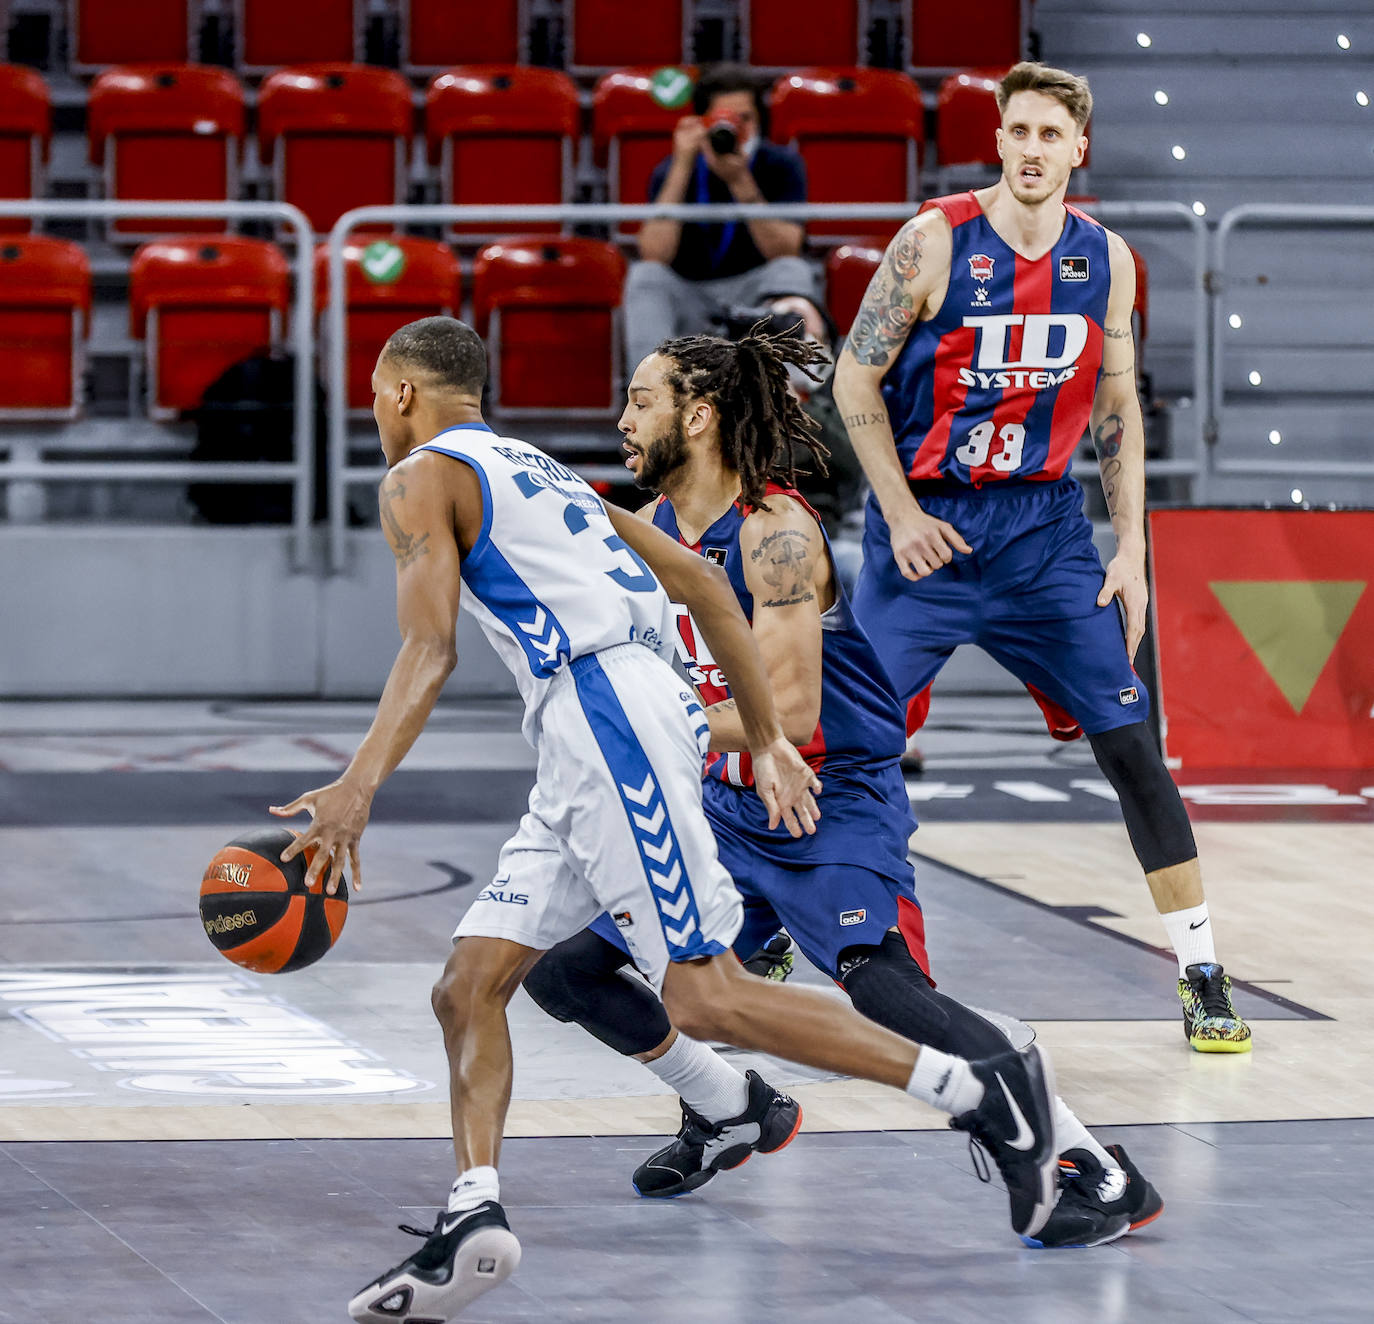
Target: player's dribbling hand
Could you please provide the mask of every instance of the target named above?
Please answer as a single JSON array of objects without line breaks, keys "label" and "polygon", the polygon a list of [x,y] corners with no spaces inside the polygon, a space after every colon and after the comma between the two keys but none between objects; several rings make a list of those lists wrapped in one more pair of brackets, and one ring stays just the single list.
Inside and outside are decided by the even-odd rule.
[{"label": "player's dribbling hand", "polygon": [[781,822],[793,838],[814,834],[820,813],[814,797],[822,792],[821,782],[793,745],[784,739],[780,738],[763,749],[752,754],[755,788],[769,810],[769,828],[775,828]]},{"label": "player's dribbling hand", "polygon": [[1119,552],[1106,567],[1103,585],[1097,599],[1097,606],[1102,607],[1109,605],[1114,597],[1119,597],[1124,609],[1126,623],[1125,627],[1128,658],[1133,662],[1145,630],[1148,591],[1143,558]]},{"label": "player's dribbling hand", "polygon": [[269,812],[278,817],[290,817],[306,811],[312,815],[312,822],[280,856],[284,863],[308,848],[313,848],[315,852],[305,879],[307,888],[313,887],[327,867],[329,874],[324,890],[329,895],[335,894],[347,863],[354,892],[361,892],[361,882],[358,843],[370,815],[370,798],[343,781],[337,781],[327,786],[307,792],[285,806],[271,806]]},{"label": "player's dribbling hand", "polygon": [[968,554],[974,551],[953,526],[928,514],[913,504],[913,510],[896,521],[889,521],[892,554],[902,576],[910,580],[918,580],[932,573],[951,561],[955,551]]}]

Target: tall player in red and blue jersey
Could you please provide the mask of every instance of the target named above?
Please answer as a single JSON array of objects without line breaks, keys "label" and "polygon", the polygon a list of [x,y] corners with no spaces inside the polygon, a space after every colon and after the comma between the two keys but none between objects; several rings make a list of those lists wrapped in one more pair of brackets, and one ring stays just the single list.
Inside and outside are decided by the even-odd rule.
[{"label": "tall player in red and blue jersey", "polygon": [[[1144,433],[1136,389],[1133,333],[1134,263],[1125,241],[1063,202],[1071,172],[1083,159],[1092,100],[1086,81],[1062,70],[1023,62],[998,84],[1000,180],[987,189],[929,201],[893,240],[867,291],[835,371],[835,397],[872,487],[855,609],[904,701],[924,690],[959,644],[976,644],[1078,721],[1119,798],[1129,835],[1178,959],[1185,1037],[1198,1052],[1246,1052],[1251,1032],[1231,1003],[1229,978],[1217,961],[1194,840],[1184,805],[1146,726],[1149,698],[1131,665],[1145,628]],[[1067,473],[1074,449],[1091,429],[1118,551],[1104,570],[1082,509],[1083,491]]]},{"label": "tall player in red and blue jersey", "polygon": [[[665,533],[722,567],[754,632],[784,731],[824,782],[816,833],[798,840],[771,828],[757,807],[735,702],[684,610],[679,613],[681,656],[706,709],[710,748],[703,803],[721,857],[744,902],[744,922],[733,949],[745,959],[783,923],[809,961],[840,983],[862,1015],[908,1038],[973,1056],[1004,1054],[1011,1045],[993,1024],[933,987],[907,844],[915,825],[899,763],[906,735],[897,698],[838,581],[820,520],[795,490],[794,453],[812,451],[820,464],[809,421],[788,392],[788,365],[814,363],[819,352],[802,340],[751,335],[736,344],[705,335],[666,342],[636,368],[620,427],[637,484],[663,495],[640,513]],[[800,1123],[799,1107],[752,1072],[746,1078],[704,1045],[678,1034],[650,988],[618,974],[630,957],[617,927],[634,917],[603,914],[588,930],[550,949],[525,979],[525,989],[550,1015],[580,1024],[611,1047],[638,1058],[683,1098],[683,1126],[677,1137],[637,1168],[634,1185],[646,1196],[682,1195],[757,1152],[775,1152],[791,1139]],[[1060,1150],[1071,1150],[1079,1171],[1030,1245],[1097,1245],[1155,1217],[1163,1206],[1147,1180],[1098,1145],[1057,1097],[1054,1122]]]}]

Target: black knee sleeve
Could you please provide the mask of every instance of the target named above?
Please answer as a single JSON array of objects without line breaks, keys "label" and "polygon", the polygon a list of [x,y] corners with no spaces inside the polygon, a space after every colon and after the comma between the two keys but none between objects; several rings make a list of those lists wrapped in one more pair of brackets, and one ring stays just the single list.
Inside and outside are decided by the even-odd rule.
[{"label": "black knee sleeve", "polygon": [[646,984],[619,973],[631,958],[591,930],[585,930],[546,952],[525,978],[523,986],[538,1006],[559,1021],[577,1023],[606,1045],[627,1056],[645,1053],[660,1045],[673,1027],[660,1000]]},{"label": "black knee sleeve", "polygon": [[1012,1046],[1001,1031],[970,1009],[932,987],[898,933],[888,932],[880,946],[858,946],[845,949],[839,960],[840,979],[858,1012],[871,1020],[912,1041],[967,1058],[982,1058],[1006,1051]]},{"label": "black knee sleeve", "polygon": [[1190,822],[1180,795],[1144,722],[1139,722],[1088,736],[1097,764],[1117,794],[1130,840],[1142,868],[1147,874],[1192,860],[1197,853]]}]

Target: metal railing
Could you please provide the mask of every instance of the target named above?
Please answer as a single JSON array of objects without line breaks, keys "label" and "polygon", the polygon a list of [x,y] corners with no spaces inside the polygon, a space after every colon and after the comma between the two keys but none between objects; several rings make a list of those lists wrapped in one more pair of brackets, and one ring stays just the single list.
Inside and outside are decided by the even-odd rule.
[{"label": "metal railing", "polygon": [[[1342,226],[1364,227],[1374,231],[1374,206],[1306,204],[1244,204],[1227,211],[1219,221],[1213,243],[1213,278],[1209,283],[1211,307],[1210,413],[1215,436],[1219,441],[1226,410],[1224,372],[1226,316],[1227,252],[1234,230],[1248,224]],[[1374,461],[1279,460],[1275,459],[1251,460],[1233,459],[1212,454],[1211,467],[1216,474],[1240,476],[1286,476],[1342,478],[1374,478]]]},{"label": "metal railing", "polygon": [[[343,214],[331,229],[328,239],[328,305],[326,315],[326,409],[328,421],[329,529],[328,562],[331,573],[342,573],[347,562],[347,492],[353,486],[378,482],[385,470],[374,464],[354,467],[349,459],[346,371],[346,279],[343,254],[348,235],[359,227],[380,222],[440,225],[478,222],[517,227],[547,222],[605,225],[660,219],[687,221],[790,220],[806,223],[819,220],[886,221],[910,219],[915,203],[793,204],[628,205],[470,206],[446,205],[361,207]],[[1182,203],[1117,202],[1094,205],[1092,213],[1108,223],[1184,224],[1192,233],[1195,305],[1193,366],[1194,450],[1192,457],[1147,461],[1148,476],[1188,476],[1201,489],[1207,469],[1208,422],[1202,403],[1207,400],[1208,326],[1206,298],[1208,237],[1206,224]],[[1096,469],[1090,460],[1076,468]]]},{"label": "metal railing", "polygon": [[[314,246],[311,225],[299,208],[280,202],[180,202],[89,200],[0,200],[0,217],[75,220],[145,218],[178,220],[223,219],[227,227],[236,220],[272,220],[290,225],[296,243],[295,286],[289,341],[294,355],[295,402],[292,459],[289,463],[168,461],[55,461],[20,457],[0,462],[0,482],[107,482],[111,481],[292,483],[293,569],[304,570],[310,565],[311,523],[314,504]],[[212,243],[215,236],[196,234],[196,238]],[[184,237],[169,229],[167,238]]]}]

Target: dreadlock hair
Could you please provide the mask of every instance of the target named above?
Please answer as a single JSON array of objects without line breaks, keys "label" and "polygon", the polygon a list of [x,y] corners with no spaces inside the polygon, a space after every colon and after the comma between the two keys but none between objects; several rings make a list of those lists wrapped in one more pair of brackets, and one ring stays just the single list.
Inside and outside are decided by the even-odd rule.
[{"label": "dreadlock hair", "polygon": [[741,499],[746,506],[768,510],[763,499],[769,480],[795,487],[797,448],[803,448],[822,475],[829,452],[819,439],[820,425],[806,413],[789,389],[788,366],[796,366],[815,382],[821,379],[810,369],[829,360],[822,346],[793,333],[765,334],[764,323],[756,323],[749,333],[735,342],[707,334],[678,338],[662,342],[654,352],[674,362],[666,377],[677,404],[688,398],[708,399],[716,408],[724,460],[740,475]]}]

